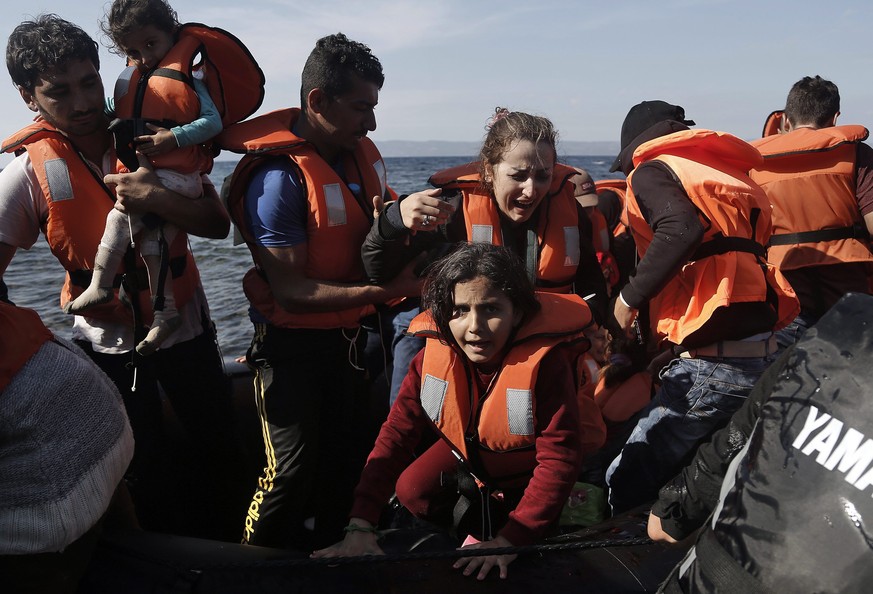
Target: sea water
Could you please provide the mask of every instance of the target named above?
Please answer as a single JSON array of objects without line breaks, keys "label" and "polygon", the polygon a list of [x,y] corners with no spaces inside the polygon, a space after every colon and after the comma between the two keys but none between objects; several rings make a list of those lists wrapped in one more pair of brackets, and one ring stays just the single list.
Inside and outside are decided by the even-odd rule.
[{"label": "sea water", "polygon": [[[232,234],[223,241],[190,237],[191,248],[197,263],[224,354],[231,355],[244,354],[252,337],[252,327],[248,317],[248,305],[241,286],[243,276],[252,264],[249,252],[245,245],[233,246]],[[60,336],[69,338],[72,319],[59,309],[59,294],[64,278],[62,269],[41,237],[30,250],[18,250],[3,278],[9,287],[10,299],[18,305],[35,309],[49,328]],[[470,161],[473,157],[405,157],[385,158],[389,183],[399,194],[430,188],[426,180],[433,172]],[[612,157],[568,156],[559,160],[569,165],[586,168],[595,180],[613,177],[608,171]],[[218,160],[215,164],[211,177],[217,186],[233,169],[235,161]]]}]

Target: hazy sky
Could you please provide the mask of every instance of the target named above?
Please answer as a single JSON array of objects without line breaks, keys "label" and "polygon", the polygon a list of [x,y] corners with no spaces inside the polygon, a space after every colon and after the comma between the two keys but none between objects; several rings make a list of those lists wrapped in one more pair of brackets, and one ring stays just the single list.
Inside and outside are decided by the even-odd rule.
[{"label": "hazy sky", "polygon": [[[261,112],[298,104],[300,69],[317,38],[338,31],[369,45],[383,63],[386,79],[377,109],[378,129],[371,135],[376,140],[480,140],[489,115],[498,104],[551,117],[564,140],[617,140],[626,110],[643,99],[662,99],[682,105],[700,127],[725,130],[747,139],[758,136],[766,114],[783,106],[788,89],[801,76],[819,74],[839,84],[842,97],[842,123],[873,124],[873,92],[870,51],[873,4],[869,1],[779,0],[775,1],[667,0],[634,1],[472,0],[315,0],[308,2],[285,0],[173,0],[181,21],[201,22],[229,30],[246,43],[267,74],[266,98]],[[42,12],[54,12],[82,26],[102,45],[98,24],[108,3],[97,0],[0,0],[3,40],[18,22]],[[30,115],[4,69],[0,77],[7,85],[0,92],[3,138],[30,121]],[[101,55],[104,82],[109,90],[124,62],[104,48]],[[10,159],[0,155],[0,167]]]}]

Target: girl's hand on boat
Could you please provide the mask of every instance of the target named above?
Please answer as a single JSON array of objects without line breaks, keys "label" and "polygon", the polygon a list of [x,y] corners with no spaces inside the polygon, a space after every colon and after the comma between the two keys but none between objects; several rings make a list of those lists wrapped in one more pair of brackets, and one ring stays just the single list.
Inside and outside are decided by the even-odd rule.
[{"label": "girl's hand on boat", "polygon": [[401,200],[399,205],[401,216],[404,226],[414,233],[418,231],[432,231],[447,221],[456,208],[452,204],[441,199],[442,189],[432,189],[411,194]]},{"label": "girl's hand on boat", "polygon": [[[467,557],[459,559],[454,563],[453,568],[458,569],[464,568],[462,573],[466,576],[471,576],[478,568],[477,580],[484,580],[491,569],[496,565],[499,569],[499,575],[500,579],[505,579],[508,575],[508,565],[517,558],[517,554],[510,554],[508,555],[496,555],[477,557]],[[462,547],[461,550],[468,549],[479,549],[513,547],[513,545],[505,538],[499,535],[492,540],[486,542],[482,542]]]}]

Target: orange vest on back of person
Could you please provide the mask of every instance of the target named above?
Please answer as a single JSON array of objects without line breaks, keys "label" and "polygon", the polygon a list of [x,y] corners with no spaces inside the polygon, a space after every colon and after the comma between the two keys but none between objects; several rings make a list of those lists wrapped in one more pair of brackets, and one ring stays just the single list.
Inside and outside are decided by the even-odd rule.
[{"label": "orange vest on back of person", "polygon": [[[775,110],[769,114],[765,121],[762,131],[762,137],[767,137],[773,135],[781,134],[784,126],[784,110]],[[756,145],[753,141],[752,145]]]},{"label": "orange vest on back of person", "polygon": [[[777,314],[781,328],[799,313],[798,303],[789,285],[774,266],[765,263],[764,248],[771,234],[770,208],[765,192],[744,173],[762,162],[762,157],[753,146],[729,134],[707,130],[686,130],[666,135],[642,144],[633,152],[634,167],[650,160],[658,160],[670,167],[698,212],[705,232],[701,245],[689,261],[648,304],[654,335],[678,345],[704,325],[717,308],[743,302],[770,302]],[[642,215],[633,191],[633,170],[628,179],[627,207],[630,227],[641,259],[653,239],[653,231]]]},{"label": "orange vest on back of person", "polygon": [[52,339],[53,335],[45,326],[35,311],[0,302],[0,392],[2,392],[31,357],[37,353],[44,343]]},{"label": "orange vest on back of person", "polygon": [[[264,75],[257,63],[243,43],[229,32],[197,23],[188,23],[180,26],[176,42],[157,67],[144,75],[135,66],[130,66],[120,75],[115,88],[115,102],[116,116],[123,119],[140,118],[179,125],[190,123],[199,117],[200,101],[193,86],[194,72],[201,69],[205,74],[204,81],[223,124],[227,126],[244,119],[256,111],[262,102],[264,94]],[[186,173],[211,171],[214,156],[209,145],[186,146],[151,158],[153,166]]]},{"label": "orange vest on back of person", "polygon": [[[89,284],[99,243],[104,231],[107,214],[114,208],[115,196],[64,136],[43,120],[30,125],[4,141],[0,151],[19,153],[26,149],[48,207],[48,218],[43,230],[52,252],[68,273],[59,299],[61,307],[82,293]],[[200,282],[199,274],[187,246],[187,235],[179,232],[170,247],[170,269],[172,273],[174,297],[179,307],[189,301]],[[128,324],[133,322],[131,310],[118,300],[117,296],[108,303],[89,308],[85,317]],[[151,324],[152,311],[147,283],[138,291],[143,324]],[[137,256],[138,278],[147,278],[143,264]]]},{"label": "orange vest on back of person", "polygon": [[620,423],[628,420],[650,402],[652,397],[652,375],[647,371],[640,371],[621,382],[615,385],[607,387],[604,377],[599,380],[594,391],[594,399],[600,410],[605,421],[611,423]]},{"label": "orange vest on back of person", "polygon": [[580,428],[580,451],[584,454],[592,453],[601,447],[605,442],[607,435],[607,429],[604,418],[600,409],[594,400],[595,390],[601,370],[601,365],[595,361],[591,355],[587,352],[577,359],[577,374],[579,385],[577,392],[577,403],[579,408]]},{"label": "orange vest on back of person", "polygon": [[592,244],[595,252],[609,252],[611,247],[610,242],[611,235],[605,217],[601,211],[596,206],[586,208],[586,212],[592,225]]},{"label": "orange vest on back of person", "polygon": [[868,130],[861,126],[838,126],[819,129],[799,128],[789,133],[769,136],[751,143],[763,154],[765,164],[752,170],[751,177],[764,188],[772,205],[773,232],[767,258],[783,271],[821,265],[873,261],[873,255],[868,247],[868,236],[856,196],[856,161],[857,145],[868,137]]},{"label": "orange vest on back of person", "polygon": [[255,265],[246,275],[243,282],[245,293],[254,308],[276,326],[288,328],[313,328],[322,329],[356,327],[362,317],[374,311],[374,306],[370,305],[335,311],[294,313],[285,310],[277,303],[260,264],[258,253],[259,247],[246,223],[244,200],[249,181],[257,168],[266,162],[266,158],[285,157],[294,164],[307,191],[308,212],[305,275],[312,279],[346,283],[361,282],[364,277],[360,254],[360,248],[371,226],[372,206],[364,202],[374,195],[383,196],[387,188],[385,164],[375,145],[366,137],[361,140],[354,151],[345,153],[344,169],[348,182],[360,185],[362,199],[357,198],[336,172],[318,153],[313,145],[293,134],[291,130],[300,113],[300,109],[287,109],[273,112],[227,128],[217,140],[224,149],[246,153],[223,190],[231,218],[249,246]]},{"label": "orange vest on back of person", "polygon": [[[540,291],[571,293],[581,255],[577,203],[574,196],[574,186],[569,179],[578,173],[573,169],[564,165],[555,164],[552,183],[547,194],[538,206],[536,231],[538,245],[537,252],[536,289]],[[437,172],[428,180],[432,185],[446,190],[459,189],[463,197],[462,204],[468,241],[480,242],[503,245],[501,229],[501,213],[492,196],[482,188],[476,163],[472,163]]]},{"label": "orange vest on back of person", "polygon": [[539,293],[541,310],[519,329],[486,393],[479,395],[473,376],[475,372],[465,355],[442,340],[428,312],[419,315],[410,326],[410,334],[427,338],[421,376],[420,396],[422,407],[454,451],[464,459],[472,462],[473,471],[484,471],[486,476],[478,476],[481,480],[491,479],[500,487],[518,486],[528,480],[536,464],[535,441],[542,428],[536,426],[536,389],[539,367],[544,357],[555,347],[562,344],[584,343],[583,329],[591,323],[590,310],[579,296]]},{"label": "orange vest on back of person", "polygon": [[599,193],[605,190],[611,190],[618,196],[621,202],[622,206],[620,218],[620,222],[612,232],[614,237],[617,237],[626,232],[627,232],[627,215],[626,210],[627,196],[627,179],[609,179],[607,180],[599,180],[594,183],[599,195]]}]

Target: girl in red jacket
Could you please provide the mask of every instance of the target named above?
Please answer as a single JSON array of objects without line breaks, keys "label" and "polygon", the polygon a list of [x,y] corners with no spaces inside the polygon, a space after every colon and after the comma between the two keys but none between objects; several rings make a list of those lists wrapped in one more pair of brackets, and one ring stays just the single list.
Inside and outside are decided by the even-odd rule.
[{"label": "girl in red jacket", "polygon": [[[426,338],[426,347],[417,354],[361,475],[344,540],[312,555],[324,557],[382,554],[375,525],[392,494],[414,516],[451,529],[471,549],[528,545],[540,539],[555,522],[577,476],[581,460],[575,372],[576,344],[588,345],[582,333],[592,318],[586,304],[576,295],[536,294],[520,260],[508,249],[484,243],[464,244],[434,266],[425,283],[423,302],[427,310],[413,321],[409,331]],[[515,555],[460,558],[453,566],[482,580],[495,565],[503,579]],[[458,477],[457,485],[444,479]]]}]

